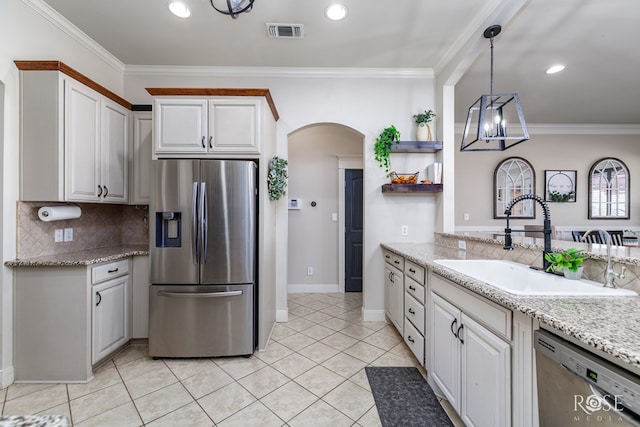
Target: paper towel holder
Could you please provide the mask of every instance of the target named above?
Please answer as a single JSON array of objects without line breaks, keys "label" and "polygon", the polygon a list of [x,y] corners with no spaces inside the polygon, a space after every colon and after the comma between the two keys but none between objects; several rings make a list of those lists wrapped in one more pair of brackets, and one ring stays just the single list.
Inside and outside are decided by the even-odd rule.
[{"label": "paper towel holder", "polygon": [[73,219],[79,218],[81,215],[81,207],[74,205],[58,205],[56,206],[42,206],[38,211],[38,215],[39,219],[45,222]]}]

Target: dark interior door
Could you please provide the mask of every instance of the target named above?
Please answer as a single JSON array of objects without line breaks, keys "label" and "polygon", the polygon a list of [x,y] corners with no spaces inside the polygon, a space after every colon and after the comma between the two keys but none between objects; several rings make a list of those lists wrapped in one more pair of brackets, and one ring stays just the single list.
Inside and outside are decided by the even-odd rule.
[{"label": "dark interior door", "polygon": [[360,169],[345,169],[345,292],[362,292],[362,263],[363,251],[362,247],[363,237],[363,171]]}]

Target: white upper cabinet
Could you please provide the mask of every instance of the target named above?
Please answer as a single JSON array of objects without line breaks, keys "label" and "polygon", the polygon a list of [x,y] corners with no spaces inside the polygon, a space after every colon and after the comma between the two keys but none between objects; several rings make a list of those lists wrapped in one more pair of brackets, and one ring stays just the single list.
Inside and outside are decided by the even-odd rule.
[{"label": "white upper cabinet", "polygon": [[79,201],[127,203],[127,179],[128,111],[119,105],[105,98],[91,89],[71,79],[65,79],[65,120],[66,194],[65,199],[69,201]]},{"label": "white upper cabinet", "polygon": [[67,201],[90,202],[128,203],[128,188],[129,110],[123,106],[129,104],[106,89],[57,61],[15,61],[20,71],[21,116],[20,173],[20,201]]},{"label": "white upper cabinet", "polygon": [[132,124],[131,157],[130,180],[131,188],[129,200],[130,204],[150,204],[151,178],[152,136],[153,121],[151,111],[134,111],[132,114]]},{"label": "white upper cabinet", "polygon": [[260,100],[251,98],[242,98],[238,99],[217,99],[209,101],[209,150],[214,153],[243,153],[256,154],[260,153],[258,129],[260,128]]},{"label": "white upper cabinet", "polygon": [[203,155],[214,158],[229,158],[233,157],[254,158],[264,153],[263,139],[272,140],[272,125],[279,118],[269,91],[265,89],[193,89],[147,88],[148,92],[155,97],[153,111],[154,127],[153,138],[154,158],[173,157],[199,157]]},{"label": "white upper cabinet", "polygon": [[154,135],[155,139],[154,148],[156,154],[260,154],[259,139],[261,100],[253,97],[238,97],[236,98],[156,99],[154,106],[155,118]]},{"label": "white upper cabinet", "polygon": [[154,128],[154,149],[156,153],[207,153],[208,131],[207,100],[203,99],[155,99],[154,106],[155,121]]}]

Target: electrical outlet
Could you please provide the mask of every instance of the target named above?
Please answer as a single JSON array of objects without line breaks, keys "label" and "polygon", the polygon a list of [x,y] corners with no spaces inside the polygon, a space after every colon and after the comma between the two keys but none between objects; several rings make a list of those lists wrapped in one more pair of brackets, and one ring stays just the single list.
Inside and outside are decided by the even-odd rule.
[{"label": "electrical outlet", "polygon": [[458,248],[461,250],[466,250],[466,241],[464,240],[458,240]]},{"label": "electrical outlet", "polygon": [[469,221],[470,219],[470,214],[468,213],[464,213],[463,216],[463,220],[465,221]]},{"label": "electrical outlet", "polygon": [[65,242],[69,242],[73,241],[73,228],[65,228],[64,231],[64,240]]},{"label": "electrical outlet", "polygon": [[54,236],[54,242],[63,242],[63,229],[55,229]]},{"label": "electrical outlet", "polygon": [[308,276],[312,276],[313,274],[313,268],[312,266],[308,266],[307,269],[307,274]]},{"label": "electrical outlet", "polygon": [[401,228],[401,235],[403,236],[407,236],[408,234],[408,226],[406,225],[402,225]]}]

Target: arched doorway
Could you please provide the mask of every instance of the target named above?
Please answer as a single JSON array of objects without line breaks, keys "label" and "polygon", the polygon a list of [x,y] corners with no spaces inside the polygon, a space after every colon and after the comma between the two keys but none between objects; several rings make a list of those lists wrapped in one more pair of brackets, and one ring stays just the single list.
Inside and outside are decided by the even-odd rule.
[{"label": "arched doorway", "polygon": [[[347,266],[345,244],[350,241],[345,236],[345,218],[349,204],[344,201],[353,196],[345,191],[345,180],[351,175],[350,170],[362,171],[363,141],[364,135],[350,127],[333,123],[318,123],[301,128],[289,134],[288,145],[289,176],[287,198],[297,200],[297,206],[290,206],[288,213],[288,263],[287,274],[288,292],[344,292]],[[349,267],[356,265],[362,266],[362,254],[359,260],[349,262]],[[349,255],[355,253],[349,249]]]}]

